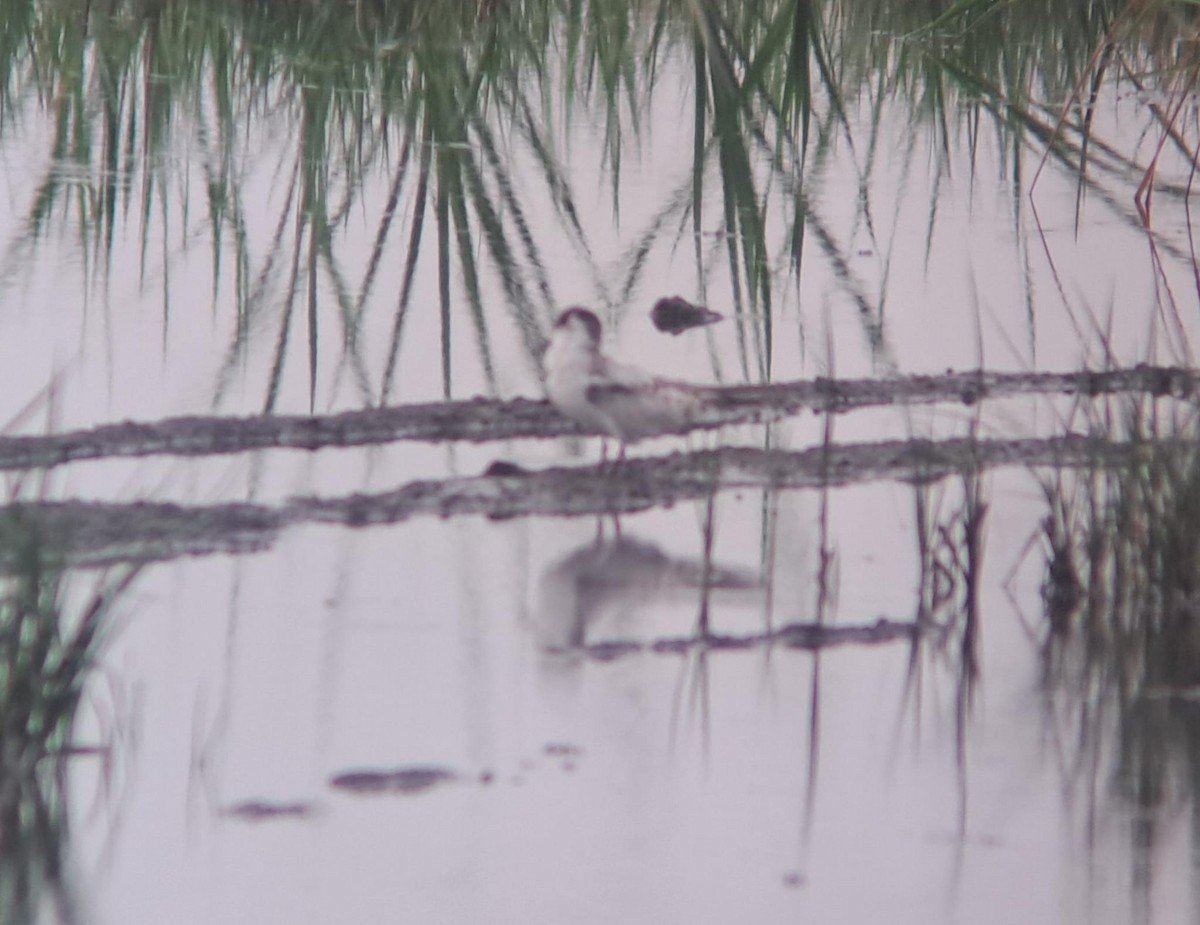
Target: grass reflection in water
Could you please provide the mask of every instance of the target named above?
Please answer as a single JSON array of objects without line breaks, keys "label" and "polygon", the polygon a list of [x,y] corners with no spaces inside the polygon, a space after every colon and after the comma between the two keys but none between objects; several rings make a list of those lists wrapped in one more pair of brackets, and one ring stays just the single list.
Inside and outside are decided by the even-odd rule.
[{"label": "grass reflection in water", "polygon": [[124,567],[95,581],[89,597],[70,594],[68,585],[84,579],[66,577],[57,541],[41,528],[36,519],[6,518],[0,539],[13,567],[0,584],[0,915],[5,923],[39,922],[46,909],[53,909],[55,920],[68,923],[82,920],[76,906],[68,856],[67,764],[73,760],[108,761],[106,745],[87,746],[73,737],[85,689],[112,618],[112,609],[139,573],[137,567]]},{"label": "grass reflection in water", "polygon": [[[183,313],[211,310],[219,357],[197,380],[207,398],[150,423],[120,423],[127,410],[115,402],[99,426],[0,441],[0,466],[16,469],[128,457],[206,457],[331,448],[347,454],[400,440],[453,443],[580,434],[537,394],[542,344],[555,313],[577,299],[593,305],[613,329],[668,291],[721,310],[734,347],[723,355],[707,340],[714,401],[705,429],[882,406],[981,405],[1002,393],[1148,391],[1138,408],[1191,404],[1190,289],[1196,266],[1188,213],[1197,135],[1185,108],[1196,78],[1194,5],[1164,2],[937,3],[696,0],[557,2],[122,0],[0,5],[0,113],[4,153],[21,173],[0,251],[0,295],[14,315],[49,310],[19,296],[41,263],[78,280],[79,328],[112,327],[150,305],[158,312],[163,367],[186,368],[194,345],[178,338]],[[477,514],[501,523],[659,509],[675,502],[708,502],[700,563],[673,548],[609,544],[560,560],[558,575],[595,557],[659,568],[640,588],[699,584],[701,633],[589,641],[581,616],[562,647],[627,664],[658,650],[693,660],[698,677],[724,650],[822,646],[845,630],[915,641],[901,709],[919,712],[927,654],[952,672],[961,836],[966,830],[967,720],[981,683],[985,540],[998,519],[985,474],[997,467],[1028,467],[1046,479],[1046,620],[1032,629],[1044,649],[1047,718],[1071,781],[1104,782],[1143,814],[1134,859],[1148,868],[1159,813],[1193,797],[1198,489],[1191,423],[1168,426],[1141,410],[1130,427],[1043,431],[844,443],[795,450],[767,428],[752,430],[757,444],[632,460],[600,480],[590,467],[528,463],[466,476],[449,449],[444,473],[277,503],[221,496],[187,504],[66,498],[3,506],[0,518],[19,538],[4,548],[4,789],[1,795],[5,907],[29,914],[41,883],[51,884],[64,911],[62,762],[106,612],[142,562],[200,553],[272,552],[283,531],[316,523],[357,528]],[[771,589],[763,588],[765,626],[743,634],[709,632],[709,590],[718,590],[713,497],[762,492],[762,559],[772,558],[780,493],[822,491],[816,622],[771,624]],[[918,571],[910,624],[837,623],[837,557],[829,495],[878,480],[913,483]],[[1013,265],[1023,297],[975,309],[981,330],[994,311],[1027,372],[907,376],[904,338],[932,344],[948,314],[927,313],[894,285],[904,269],[925,273],[929,298],[970,262]],[[1113,359],[1099,313],[1074,291],[1104,266],[1135,263],[1128,241],[1147,242],[1154,350]],[[946,212],[975,207],[998,191],[1013,253],[963,249]],[[1038,326],[1065,308],[1083,357],[1103,345],[1105,373],[1041,373],[1062,335]],[[840,327],[827,361],[858,362],[849,379],[815,378],[802,365],[832,318]],[[77,608],[65,565],[126,564]],[[816,805],[821,684],[813,657],[807,816]],[[307,801],[233,803],[232,818],[307,818]],[[351,783],[423,795],[424,763]],[[690,279],[659,292],[661,258],[679,253]],[[1081,231],[1121,229],[1119,252],[1084,249]],[[1041,220],[1065,185],[1075,202]],[[494,397],[471,403],[444,401],[472,390]],[[637,590],[628,573],[600,591]],[[971,286],[987,293],[990,279],[970,268]],[[50,540],[19,540],[33,522]],[[958,500],[938,509],[932,485]]]}]

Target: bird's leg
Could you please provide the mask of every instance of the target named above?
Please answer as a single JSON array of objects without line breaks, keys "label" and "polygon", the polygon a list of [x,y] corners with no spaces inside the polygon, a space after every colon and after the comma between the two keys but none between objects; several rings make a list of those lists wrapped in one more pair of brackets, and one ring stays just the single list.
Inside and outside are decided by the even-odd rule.
[{"label": "bird's leg", "polygon": [[[612,518],[614,531],[614,538],[619,541],[621,537],[621,530],[619,516],[615,509],[610,512]],[[614,468],[620,466],[626,458],[627,444],[625,440],[620,440],[620,445],[617,458],[614,464]]]}]

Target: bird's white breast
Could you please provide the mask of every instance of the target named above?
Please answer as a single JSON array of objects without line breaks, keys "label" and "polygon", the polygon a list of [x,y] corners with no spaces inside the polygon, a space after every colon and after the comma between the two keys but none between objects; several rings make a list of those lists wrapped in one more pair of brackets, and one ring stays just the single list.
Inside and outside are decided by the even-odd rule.
[{"label": "bird's white breast", "polygon": [[546,390],[548,398],[560,411],[586,428],[616,435],[612,428],[612,422],[588,400],[588,390],[595,380],[594,369],[598,358],[596,352],[578,337],[554,336],[551,341],[543,360],[546,373]]}]

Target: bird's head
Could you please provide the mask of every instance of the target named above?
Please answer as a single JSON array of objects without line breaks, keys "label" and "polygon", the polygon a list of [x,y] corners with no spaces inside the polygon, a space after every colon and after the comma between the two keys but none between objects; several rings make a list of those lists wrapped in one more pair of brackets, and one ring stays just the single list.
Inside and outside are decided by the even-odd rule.
[{"label": "bird's head", "polygon": [[570,337],[576,337],[584,340],[592,346],[599,347],[602,335],[602,326],[598,317],[591,311],[585,308],[576,306],[563,311],[555,322],[553,334],[557,335],[561,332]]}]

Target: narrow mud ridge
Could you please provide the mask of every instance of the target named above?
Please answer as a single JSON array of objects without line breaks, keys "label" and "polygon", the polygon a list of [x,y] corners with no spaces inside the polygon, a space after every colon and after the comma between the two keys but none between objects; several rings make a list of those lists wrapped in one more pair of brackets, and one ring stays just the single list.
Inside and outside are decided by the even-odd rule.
[{"label": "narrow mud ridge", "polygon": [[546,650],[551,654],[565,656],[577,655],[597,661],[610,661],[643,653],[668,654],[686,654],[694,650],[735,650],[759,648],[769,645],[780,645],[790,648],[815,650],[848,644],[879,644],[897,641],[911,641],[921,634],[920,625],[910,621],[900,621],[881,617],[875,623],[861,624],[788,623],[769,631],[747,634],[713,634],[645,640],[615,640],[584,644],[578,647]]},{"label": "narrow mud ridge", "polygon": [[[241,503],[191,507],[168,503],[24,502],[0,506],[0,536],[36,534],[48,549],[57,551],[67,565],[100,565],[161,560],[217,552],[238,553],[269,548],[283,529],[295,524],[326,523],[354,527],[398,523],[417,516],[481,515],[496,520],[527,516],[595,516],[624,514],[705,498],[729,489],[800,489],[853,484],[885,479],[927,483],[957,474],[970,474],[1001,466],[1052,467],[1111,466],[1128,464],[1146,447],[1075,436],[1029,440],[921,440],[822,446],[794,452],[738,447],[633,459],[607,466],[559,467],[529,472],[510,465],[497,467],[502,474],[411,482],[394,491],[329,498],[298,498],[279,508]],[[21,544],[0,542],[0,569],[11,569],[14,563],[3,555]]]},{"label": "narrow mud ridge", "polygon": [[[156,455],[192,456],[236,453],[269,448],[317,449],[355,447],[399,441],[458,441],[481,442],[522,438],[547,438],[583,432],[544,401],[521,399],[503,401],[480,398],[466,401],[419,404],[348,412],[327,416],[181,417],[146,423],[124,422],[55,435],[0,437],[0,469],[46,468],[81,460]],[[735,386],[703,390],[710,405],[693,425],[697,429],[775,420],[803,412],[842,413],[866,407],[947,402],[973,404],[984,399],[1026,394],[1095,396],[1104,394],[1133,393],[1186,398],[1200,394],[1200,370],[1140,365],[1131,369],[1070,373],[1001,373],[973,372],[888,379],[839,380],[821,379],[757,386]]]}]

